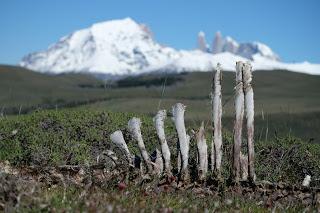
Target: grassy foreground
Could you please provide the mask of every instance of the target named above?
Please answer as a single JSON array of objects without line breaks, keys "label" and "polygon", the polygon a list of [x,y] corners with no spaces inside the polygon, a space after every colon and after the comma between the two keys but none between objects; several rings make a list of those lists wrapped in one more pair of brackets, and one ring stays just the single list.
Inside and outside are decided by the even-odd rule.
[{"label": "grassy foreground", "polygon": [[[140,117],[143,122],[142,132],[149,154],[159,147],[151,117],[143,114],[121,113],[78,109],[78,110],[57,110],[35,112],[31,114],[4,118],[0,119],[0,162],[9,162],[10,166],[17,168],[26,168],[30,166],[42,168],[61,165],[78,165],[86,167],[95,164],[98,156],[108,149],[115,150],[117,155],[121,156],[117,149],[110,143],[109,134],[118,129],[123,130],[127,142],[131,151],[139,155],[136,144],[130,137],[126,130],[127,121],[134,116]],[[0,202],[6,210],[23,211],[98,211],[118,211],[125,210],[130,212],[139,210],[167,212],[185,209],[192,212],[209,210],[224,211],[238,210],[243,211],[263,212],[275,206],[255,199],[250,199],[239,196],[230,195],[222,189],[217,195],[203,191],[162,191],[151,184],[137,185],[124,181],[127,185],[125,189],[119,188],[119,183],[123,181],[122,175],[112,181],[105,182],[89,187],[69,184],[67,188],[63,187],[65,183],[51,181],[39,181],[31,182],[26,176],[18,177],[0,173],[1,184],[0,189]],[[256,155],[256,171],[258,180],[266,180],[274,182],[283,182],[300,185],[306,174],[312,175],[311,186],[320,187],[320,144],[306,141],[290,136],[284,137],[273,137],[266,140],[257,138],[255,143]],[[232,134],[225,128],[223,133],[224,143],[223,176],[227,178],[230,172],[230,156],[232,141]],[[173,165],[175,165],[177,139],[172,123],[169,119],[166,123],[166,132],[170,148],[172,152]],[[193,138],[190,145],[190,168],[195,168],[196,156],[195,142]],[[287,208],[292,211],[299,211],[307,207],[300,203],[276,206],[283,210]],[[192,128],[197,128],[197,125],[189,125],[188,132]],[[207,134],[207,141],[211,141],[210,134]],[[22,196],[22,192],[26,192],[26,196]],[[32,196],[27,195],[32,192]]]},{"label": "grassy foreground", "polygon": [[[115,113],[99,111],[77,110],[62,110],[58,111],[52,110],[32,113],[33,114],[1,119],[0,126],[0,160],[4,161],[7,160],[13,165],[21,166],[30,165],[46,166],[65,165],[78,165],[93,164],[96,160],[97,156],[108,149],[115,149],[109,138],[110,134],[119,129],[123,131],[127,143],[133,154],[139,155],[137,144],[129,135],[126,129],[128,120],[134,116],[142,118],[142,132],[148,152],[152,153],[156,148],[160,149],[154,126],[151,117],[140,114],[126,113]],[[256,139],[255,144],[257,156],[257,178],[272,181],[283,181],[300,184],[306,173],[311,174],[316,179],[320,179],[320,144],[316,143],[312,143],[290,136],[284,137],[272,137],[268,141]],[[224,173],[227,175],[229,171],[229,155],[231,151],[232,139],[232,133],[225,129],[223,133],[224,141],[224,156],[225,169]],[[176,150],[177,138],[172,122],[168,119],[166,123],[166,133],[169,145],[173,152],[173,159],[176,157],[174,151]],[[191,139],[191,158],[195,158],[196,146],[194,138]],[[207,130],[207,141],[211,141],[211,133]],[[189,126],[188,130],[190,135],[190,130],[198,128],[198,126]],[[320,186],[320,182],[313,182],[313,184]]]}]

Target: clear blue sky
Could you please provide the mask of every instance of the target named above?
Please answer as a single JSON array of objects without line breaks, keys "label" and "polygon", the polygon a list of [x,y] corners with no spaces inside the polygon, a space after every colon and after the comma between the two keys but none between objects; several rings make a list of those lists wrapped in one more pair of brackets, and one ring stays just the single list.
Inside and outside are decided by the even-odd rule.
[{"label": "clear blue sky", "polygon": [[61,37],[75,30],[87,27],[96,22],[130,17],[138,22],[145,23],[151,28],[157,41],[163,44],[172,46],[179,49],[195,49],[197,33],[201,30],[205,32],[210,43],[216,31],[220,30],[223,35],[229,35],[239,41],[260,41],[268,45],[281,56],[284,61],[308,61],[320,63],[320,0],[222,0],[218,1],[208,0],[101,0],[0,0],[0,63],[15,64],[27,53],[45,49]]}]

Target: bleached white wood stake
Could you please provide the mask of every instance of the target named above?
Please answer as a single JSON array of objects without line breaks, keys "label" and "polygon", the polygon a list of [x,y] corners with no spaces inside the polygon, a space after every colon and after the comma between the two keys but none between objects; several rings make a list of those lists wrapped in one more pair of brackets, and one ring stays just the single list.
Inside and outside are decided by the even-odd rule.
[{"label": "bleached white wood stake", "polygon": [[133,165],[133,157],[130,152],[125,141],[123,136],[122,131],[118,130],[116,131],[110,135],[110,140],[118,147],[123,151],[124,151],[126,157],[130,165]]},{"label": "bleached white wood stake", "polygon": [[245,108],[247,123],[247,132],[248,152],[248,169],[249,177],[250,181],[255,181],[254,159],[254,95],[252,85],[252,68],[251,64],[248,62],[244,64],[243,69],[243,78],[245,102]]},{"label": "bleached white wood stake", "polygon": [[[182,162],[180,149],[180,145],[178,143],[178,149],[177,164],[178,172],[179,174],[182,168]],[[188,134],[186,135],[187,141],[188,149],[189,151],[189,146],[191,138]]]},{"label": "bleached white wood stake", "polygon": [[240,165],[241,179],[245,181],[248,179],[248,156],[244,154],[241,151],[240,153]]},{"label": "bleached white wood stake", "polygon": [[177,168],[179,174],[181,172],[182,164],[181,154],[179,144],[178,144],[177,148],[178,147],[177,162]]},{"label": "bleached white wood stake", "polygon": [[154,167],[154,173],[158,175],[161,175],[163,172],[163,167],[164,165],[162,156],[161,152],[157,149],[156,150],[156,158],[154,164],[155,164]]},{"label": "bleached white wood stake", "polygon": [[306,175],[302,183],[303,186],[308,187],[310,186],[311,178],[311,176],[310,175]]},{"label": "bleached white wood stake", "polygon": [[117,162],[118,158],[115,153],[111,150],[107,150],[104,152],[102,153],[104,154],[114,161],[115,162]]},{"label": "bleached white wood stake", "polygon": [[201,126],[196,134],[197,147],[198,151],[198,172],[199,180],[203,180],[205,179],[208,167],[208,162],[207,145],[205,135],[204,122],[202,122]]},{"label": "bleached white wood stake", "polygon": [[190,144],[191,136],[188,134],[186,134],[187,143],[188,157],[189,157]]},{"label": "bleached white wood stake", "polygon": [[[112,160],[114,166],[117,164],[118,158],[114,152],[110,150],[107,150],[103,152],[102,155],[106,156],[110,159]],[[101,156],[99,155],[98,154],[96,161],[98,164],[100,161]]]},{"label": "bleached white wood stake", "polygon": [[181,155],[181,165],[180,174],[181,178],[183,181],[188,179],[189,177],[188,168],[189,148],[190,137],[188,136],[187,136],[185,127],[184,118],[185,106],[180,103],[176,103],[172,108],[173,120],[175,124],[176,130],[178,135],[179,143],[179,151]]},{"label": "bleached white wood stake", "polygon": [[233,176],[235,182],[238,183],[240,179],[240,156],[242,140],[242,128],[243,124],[244,108],[244,98],[243,83],[242,78],[243,80],[243,75],[242,71],[244,64],[243,62],[239,61],[240,62],[236,62],[236,76],[235,97],[235,114],[234,133],[233,160],[233,168],[232,172]]},{"label": "bleached white wood stake", "polygon": [[141,132],[141,120],[138,118],[134,117],[128,121],[128,129],[130,133],[133,137],[138,143],[138,147],[142,156],[143,160],[146,165],[148,171],[146,172],[152,173],[153,170],[151,162],[150,157],[145,147]]},{"label": "bleached white wood stake", "polygon": [[166,119],[167,113],[166,115],[166,110],[159,110],[157,114],[153,119],[155,124],[156,130],[160,142],[162,157],[163,155],[164,165],[164,170],[167,175],[171,175],[171,164],[170,160],[171,156],[170,150],[166,140],[164,129],[164,120]]},{"label": "bleached white wood stake", "polygon": [[[211,152],[210,156],[211,164],[211,171],[213,172],[215,168],[215,149],[214,144],[214,140],[212,137],[211,142]],[[214,130],[213,131],[214,133]]]},{"label": "bleached white wood stake", "polygon": [[211,162],[211,172],[214,172],[215,168],[215,154],[214,137],[214,113],[215,109],[214,108],[214,100],[215,80],[215,74],[214,74],[212,79],[211,90],[210,96],[211,100],[211,108],[212,106],[211,112],[212,130],[211,148],[210,158]]},{"label": "bleached white wood stake", "polygon": [[212,99],[213,115],[213,141],[214,153],[211,154],[215,154],[214,162],[215,170],[219,176],[221,171],[222,153],[222,128],[221,119],[222,115],[221,90],[221,67],[219,63],[218,62],[217,66],[213,81],[213,95]]}]

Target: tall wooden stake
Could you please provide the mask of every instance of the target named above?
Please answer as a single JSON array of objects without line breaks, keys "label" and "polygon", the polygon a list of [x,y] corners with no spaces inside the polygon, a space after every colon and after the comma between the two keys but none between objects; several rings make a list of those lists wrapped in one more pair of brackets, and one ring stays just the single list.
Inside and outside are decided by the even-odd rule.
[{"label": "tall wooden stake", "polygon": [[[217,64],[217,66],[213,81],[212,96],[212,105],[213,133],[213,141],[212,148],[211,155],[214,156],[214,169],[220,177],[221,168],[222,156],[222,128],[221,119],[222,115],[221,90],[221,69],[220,64]],[[211,159],[213,158],[212,156]]]},{"label": "tall wooden stake", "polygon": [[153,168],[151,162],[150,157],[145,147],[145,144],[144,144],[141,132],[141,121],[139,118],[135,118],[135,117],[128,121],[128,129],[129,131],[132,135],[134,139],[138,142],[138,146],[141,153],[143,159],[146,165],[148,172],[151,173],[153,172]]},{"label": "tall wooden stake", "polygon": [[252,67],[250,63],[245,63],[243,67],[243,79],[244,87],[245,103],[245,107],[247,123],[247,130],[248,152],[248,168],[249,178],[250,182],[255,180],[254,159],[254,95],[251,83],[252,83]]},{"label": "tall wooden stake", "polygon": [[164,165],[164,170],[166,174],[170,176],[171,174],[171,165],[170,161],[171,155],[169,147],[166,140],[164,129],[164,121],[166,117],[166,110],[159,110],[157,114],[153,119],[155,124],[156,130],[160,142],[162,157],[163,155]]},{"label": "tall wooden stake", "polygon": [[179,143],[179,152],[181,157],[181,161],[180,178],[184,181],[185,181],[190,178],[189,177],[188,168],[189,148],[189,142],[190,138],[186,133],[184,118],[185,106],[180,103],[176,103],[172,108],[173,118],[172,118],[175,124],[176,130],[178,135]]},{"label": "tall wooden stake", "polygon": [[235,98],[235,117],[236,115],[234,126],[234,136],[233,157],[233,173],[232,171],[233,177],[235,182],[238,183],[240,179],[240,157],[242,138],[242,130],[244,111],[244,99],[243,84],[243,80],[242,82],[243,75],[242,71],[244,64],[244,63],[240,61],[236,63],[236,77]]},{"label": "tall wooden stake", "polygon": [[205,179],[208,168],[208,162],[207,145],[205,135],[204,122],[202,122],[201,126],[196,134],[197,147],[198,151],[198,172],[199,180],[201,181]]}]

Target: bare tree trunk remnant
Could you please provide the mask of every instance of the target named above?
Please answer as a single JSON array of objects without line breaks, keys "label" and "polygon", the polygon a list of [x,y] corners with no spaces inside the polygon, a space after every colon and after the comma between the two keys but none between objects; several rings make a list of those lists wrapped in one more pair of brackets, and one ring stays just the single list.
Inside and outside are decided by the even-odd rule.
[{"label": "bare tree trunk remnant", "polygon": [[217,66],[213,81],[212,90],[212,108],[213,130],[213,141],[211,155],[215,158],[211,157],[214,159],[214,171],[218,173],[217,174],[219,177],[221,172],[222,152],[222,130],[221,119],[222,115],[221,90],[221,68],[219,63],[218,62]]},{"label": "bare tree trunk remnant", "polygon": [[186,181],[189,177],[188,168],[189,148],[189,144],[190,138],[191,137],[187,136],[185,127],[184,118],[185,106],[180,103],[176,103],[172,108],[173,118],[172,118],[175,124],[176,130],[178,135],[179,143],[179,152],[181,156],[181,161],[180,178],[184,181]]},{"label": "bare tree trunk remnant", "polygon": [[240,154],[240,167],[241,175],[241,179],[244,181],[248,180],[248,156],[244,154],[241,151]]},{"label": "bare tree trunk remnant", "polygon": [[133,165],[133,157],[130,152],[124,139],[122,132],[119,130],[117,131],[116,131],[110,135],[110,140],[125,153],[127,159],[130,165]]},{"label": "bare tree trunk remnant", "polygon": [[212,137],[211,144],[211,153],[210,157],[211,163],[211,170],[213,173],[215,166],[215,151],[214,144],[214,140]]},{"label": "bare tree trunk remnant", "polygon": [[205,135],[204,122],[202,122],[201,126],[196,134],[197,147],[198,151],[198,172],[199,180],[203,180],[205,179],[208,167],[208,162],[207,145]]},{"label": "bare tree trunk remnant", "polygon": [[244,64],[244,63],[240,61],[241,62],[236,62],[236,77],[235,98],[235,115],[234,132],[234,136],[233,157],[233,177],[236,183],[238,183],[240,179],[240,156],[242,140],[242,131],[244,112],[244,101],[243,80],[243,75],[242,71]]},{"label": "bare tree trunk remnant", "polygon": [[164,121],[166,117],[166,110],[160,110],[154,118],[154,120],[153,118],[155,124],[156,130],[160,142],[162,157],[163,155],[164,165],[164,170],[166,174],[167,175],[171,175],[171,165],[170,161],[171,155],[169,147],[166,140],[164,129]]},{"label": "bare tree trunk remnant", "polygon": [[135,118],[135,117],[128,121],[128,129],[131,134],[136,141],[138,142],[138,146],[145,164],[149,173],[152,173],[153,170],[151,162],[150,157],[145,147],[145,144],[144,144],[141,132],[141,121],[139,118]]},{"label": "bare tree trunk remnant", "polygon": [[155,151],[156,152],[156,156],[154,164],[154,173],[158,175],[161,175],[163,172],[163,165],[164,167],[163,159],[161,153],[157,148]]},{"label": "bare tree trunk remnant", "polygon": [[245,107],[247,123],[247,130],[248,152],[248,166],[249,180],[251,181],[255,181],[254,159],[254,95],[252,87],[252,67],[250,63],[245,63],[243,67],[243,77],[245,101]]}]

